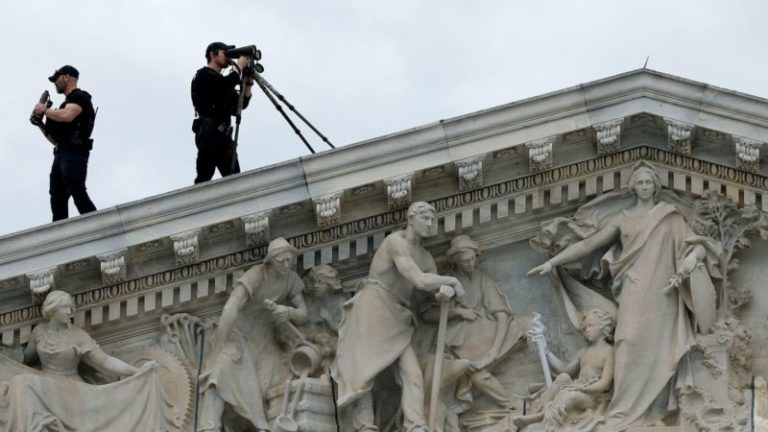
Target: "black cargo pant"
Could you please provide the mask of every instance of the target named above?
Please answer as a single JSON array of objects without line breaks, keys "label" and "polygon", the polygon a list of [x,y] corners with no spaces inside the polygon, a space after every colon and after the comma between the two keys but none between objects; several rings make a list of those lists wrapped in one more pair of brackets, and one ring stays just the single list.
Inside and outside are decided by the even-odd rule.
[{"label": "black cargo pant", "polygon": [[91,212],[96,210],[86,191],[85,185],[89,155],[89,151],[65,150],[57,150],[54,154],[54,158],[50,174],[50,185],[49,192],[53,221],[64,219],[68,218],[68,201],[71,196],[80,214]]},{"label": "black cargo pant", "polygon": [[235,146],[230,134],[220,131],[215,123],[211,121],[204,120],[195,136],[195,142],[198,150],[196,162],[196,167],[197,175],[194,181],[195,184],[211,180],[217,168],[222,177],[240,172],[239,162],[235,153]]}]

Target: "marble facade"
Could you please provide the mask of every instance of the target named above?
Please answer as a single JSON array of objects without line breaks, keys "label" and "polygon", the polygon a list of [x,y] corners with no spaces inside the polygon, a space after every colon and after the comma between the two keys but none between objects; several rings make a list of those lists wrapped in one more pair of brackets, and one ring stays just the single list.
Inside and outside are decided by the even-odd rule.
[{"label": "marble facade", "polygon": [[[308,320],[290,320],[295,331],[274,330],[275,347],[263,356],[280,371],[263,391],[265,416],[273,430],[335,431],[337,417],[342,431],[354,431],[354,419],[334,408],[330,373],[344,302],[357,292],[359,281],[367,276],[375,253],[388,235],[407,226],[409,204],[422,201],[434,206],[434,231],[420,243],[433,256],[438,274],[449,275],[456,269],[447,255],[454,237],[467,235],[480,246],[479,269],[492,280],[507,299],[514,323],[528,331],[534,312],[540,313],[548,350],[567,361],[587,345],[579,327],[578,312],[559,301],[551,279],[524,275],[551,257],[532,249],[529,240],[540,235],[542,224],[556,218],[568,218],[596,198],[626,190],[635,165],[642,161],[652,164],[664,189],[678,197],[693,231],[721,242],[719,278],[713,278],[716,310],[711,329],[696,334],[688,364],[692,385],[678,391],[678,409],[654,424],[632,424],[630,431],[742,431],[753,425],[751,406],[766,405],[764,377],[768,376],[768,291],[763,288],[768,276],[765,216],[768,211],[768,168],[763,147],[768,140],[768,101],[649,70],[642,69],[526,100],[439,122],[63,221],[0,237],[0,341],[7,357],[19,359],[37,324],[44,321],[40,306],[48,291],[68,291],[75,301],[74,325],[85,330],[105,352],[137,367],[155,361],[158,382],[169,403],[165,408],[167,430],[192,431],[197,420],[197,378],[211,357],[211,342],[224,305],[245,272],[264,261],[270,242],[282,237],[297,250],[295,272],[304,279]],[[514,417],[543,408],[537,392],[545,380],[536,344],[532,342],[493,364],[493,377],[516,399],[503,407],[477,393],[468,407],[441,395],[440,410],[457,414],[454,422],[443,421],[435,430],[479,432],[514,430]],[[374,387],[373,407],[379,431],[403,431],[397,375],[386,369]],[[469,370],[461,358],[447,357],[443,364],[443,392]],[[227,408],[222,421],[231,431],[250,430],[247,422]],[[106,383],[116,378],[98,371],[80,370],[87,382]],[[436,362],[433,354],[420,357],[426,382]],[[596,292],[610,299],[609,286],[597,286]],[[435,331],[428,334],[423,346],[433,348]],[[714,226],[734,228],[726,235],[710,230]],[[715,221],[714,209],[727,216]],[[708,226],[694,226],[695,221],[709,221]],[[757,409],[762,423],[765,409]]]}]

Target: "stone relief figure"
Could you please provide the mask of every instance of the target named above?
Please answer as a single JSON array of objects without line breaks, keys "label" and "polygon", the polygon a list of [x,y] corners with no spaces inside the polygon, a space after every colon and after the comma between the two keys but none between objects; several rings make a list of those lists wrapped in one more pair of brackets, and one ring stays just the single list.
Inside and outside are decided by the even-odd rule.
[{"label": "stone relief figure", "polygon": [[[558,297],[572,323],[578,323],[575,305],[585,311],[587,304],[603,304],[609,300],[590,288],[608,281],[613,300],[618,304],[615,349],[614,391],[602,430],[616,432],[635,426],[664,424],[665,418],[676,424],[678,392],[687,379],[687,355],[695,343],[693,317],[705,332],[714,320],[715,296],[711,276],[718,276],[716,265],[719,247],[709,239],[694,235],[683,213],[685,207],[672,191],[662,190],[659,176],[650,164],[641,161],[634,167],[629,180],[629,190],[608,193],[582,206],[572,218],[560,218],[544,225],[542,233],[531,241],[532,247],[555,255],[545,263],[531,270],[529,274],[550,275]],[[571,262],[576,266],[563,267]]]},{"label": "stone relief figure", "polygon": [[332,376],[338,384],[338,406],[350,415],[355,431],[379,431],[374,422],[371,390],[376,375],[395,363],[402,390],[401,406],[404,419],[404,430],[408,432],[427,432],[424,411],[424,380],[414,349],[411,345],[415,318],[411,308],[412,290],[418,289],[448,298],[464,294],[463,286],[456,277],[438,275],[433,256],[419,244],[421,239],[432,234],[436,224],[435,209],[427,203],[415,202],[407,210],[408,224],[406,228],[388,235],[374,254],[368,276],[361,280],[357,294],[344,305],[344,316],[340,327],[336,360],[332,367]]},{"label": "stone relief figure", "polygon": [[305,277],[305,300],[307,305],[308,317],[305,325],[299,329],[306,335],[306,339],[319,349],[323,357],[323,361],[320,368],[324,373],[329,369],[331,362],[335,358],[339,327],[342,317],[343,303],[349,298],[341,292],[342,286],[336,269],[329,265],[323,264],[310,268]]},{"label": "stone relief figure", "polygon": [[[511,306],[507,297],[492,278],[477,268],[480,251],[479,245],[467,235],[460,235],[453,238],[446,255],[454,267],[452,273],[462,284],[465,289],[465,295],[456,299],[449,310],[446,349],[449,361],[445,368],[453,371],[458,380],[450,385],[451,393],[447,398],[443,396],[442,430],[460,432],[458,416],[472,408],[474,401],[473,391],[488,398],[492,404],[502,409],[513,409],[516,398],[491,373],[493,367],[525,344],[525,337],[512,318]],[[426,322],[436,323],[439,317],[438,304],[429,300],[422,308],[421,318]],[[429,339],[429,352],[434,356],[434,330]],[[463,373],[457,374],[455,369],[463,366]],[[432,373],[425,373],[428,378]],[[433,331],[435,326],[429,326]]]},{"label": "stone relief figure", "polygon": [[582,333],[587,342],[588,346],[579,351],[573,359],[566,364],[551,352],[547,352],[547,358],[551,369],[557,376],[551,387],[544,391],[534,405],[541,408],[537,413],[514,417],[513,422],[519,431],[534,432],[570,432],[587,431],[594,428],[597,416],[588,414],[603,410],[610,397],[610,391],[613,380],[614,368],[614,352],[611,343],[615,326],[614,311],[607,311],[599,309],[591,309],[582,320]]},{"label": "stone relief figure", "polygon": [[227,403],[236,413],[246,419],[259,431],[270,431],[266,418],[264,402],[265,392],[290,376],[284,357],[284,352],[279,345],[276,332],[283,326],[301,325],[306,320],[307,312],[303,296],[304,284],[292,268],[298,251],[283,238],[277,238],[269,243],[264,263],[250,268],[236,283],[224,307],[212,340],[211,352],[200,380],[201,402],[199,431],[222,431],[222,414]]},{"label": "stone relief figure", "polygon": [[[0,355],[0,423],[3,431],[16,432],[75,431],[82,432],[117,431],[142,431],[163,432],[170,429],[164,425],[163,398],[157,381],[155,364],[150,362],[138,368],[106,354],[86,332],[72,324],[75,308],[74,299],[65,291],[51,291],[42,304],[42,314],[45,320],[34,328],[24,354],[26,363],[39,360],[41,370],[30,368]],[[129,377],[121,381],[103,385],[86,384],[77,371],[81,361],[106,374]]]}]

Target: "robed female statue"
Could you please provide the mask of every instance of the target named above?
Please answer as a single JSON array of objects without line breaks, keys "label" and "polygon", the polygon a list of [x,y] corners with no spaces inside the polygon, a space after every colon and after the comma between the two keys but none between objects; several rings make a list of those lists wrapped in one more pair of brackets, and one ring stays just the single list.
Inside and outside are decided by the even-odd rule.
[{"label": "robed female statue", "polygon": [[542,232],[530,242],[535,249],[552,254],[552,258],[531,270],[529,274],[550,275],[556,291],[570,321],[576,326],[580,320],[579,313],[592,307],[616,311],[614,384],[612,397],[601,430],[616,432],[634,426],[660,424],[676,411],[678,390],[688,377],[687,355],[695,343],[694,330],[708,332],[715,319],[715,295],[710,276],[719,276],[715,268],[720,247],[709,239],[695,235],[686,221],[686,204],[671,191],[662,189],[660,178],[652,165],[641,161],[633,169],[627,190],[608,193],[584,205],[570,218],[560,218],[544,224]]}]

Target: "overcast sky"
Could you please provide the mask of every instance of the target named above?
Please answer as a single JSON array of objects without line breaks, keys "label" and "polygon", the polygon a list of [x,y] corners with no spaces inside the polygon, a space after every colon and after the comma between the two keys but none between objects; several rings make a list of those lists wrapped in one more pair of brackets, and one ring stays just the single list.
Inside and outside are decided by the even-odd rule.
[{"label": "overcast sky", "polygon": [[[256,44],[262,51],[266,78],[337,146],[341,146],[640,68],[650,54],[648,68],[768,98],[768,57],[766,53],[768,2],[762,0],[724,1],[519,0],[515,1],[362,0],[290,1],[231,0],[143,0],[119,1],[3,0],[0,18],[0,46],[4,59],[0,74],[0,191],[3,203],[0,218],[0,236],[49,222],[48,176],[52,160],[51,147],[27,119],[42,90],[55,90],[46,78],[59,66],[70,63],[80,70],[80,87],[90,92],[98,111],[87,185],[93,202],[101,209],[192,185],[196,152],[190,126],[193,114],[188,87],[195,70],[204,65],[204,46],[218,40],[237,45]],[[239,150],[241,167],[246,171],[308,154],[307,150],[261,92],[256,94],[243,118]],[[317,150],[327,147],[306,128],[302,129]],[[64,98],[53,95],[57,106]],[[70,216],[78,215],[71,203]]]}]

